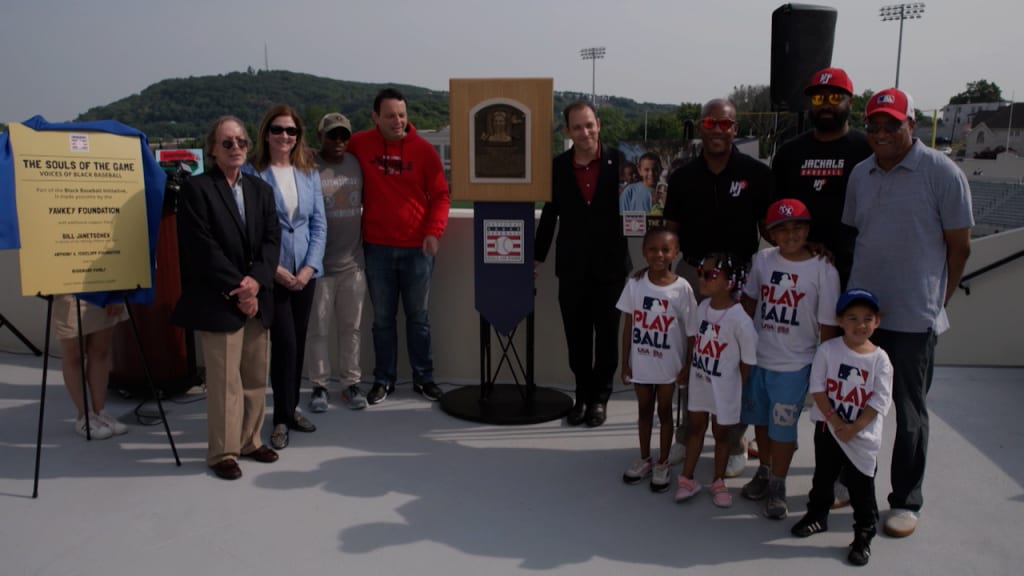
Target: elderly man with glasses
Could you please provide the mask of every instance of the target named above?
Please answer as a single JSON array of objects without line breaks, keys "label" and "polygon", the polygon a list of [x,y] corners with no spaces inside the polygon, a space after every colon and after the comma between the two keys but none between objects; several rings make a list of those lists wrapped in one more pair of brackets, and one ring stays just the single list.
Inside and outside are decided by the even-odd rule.
[{"label": "elderly man with glasses", "polygon": [[250,143],[242,121],[228,115],[217,120],[207,134],[205,152],[214,162],[211,170],[186,180],[181,191],[177,227],[181,246],[182,292],[172,318],[177,325],[195,330],[206,368],[208,439],[207,463],[217,477],[231,481],[242,476],[237,460],[241,455],[266,464],[278,460],[277,452],[261,443],[269,360],[269,330],[273,317],[273,282],[280,255],[280,233],[272,188],[257,177],[242,173]]},{"label": "elderly man with glasses", "polygon": [[850,177],[842,221],[858,230],[849,286],[871,290],[883,304],[880,327],[870,339],[888,353],[893,366],[893,406],[896,410],[897,424],[891,467],[890,513],[884,525],[885,532],[892,537],[907,537],[915,531],[923,501],[922,487],[926,462],[929,426],[926,398],[931,384],[937,335],[950,327],[945,308],[958,285],[970,252],[970,229],[974,224],[968,180],[955,162],[913,137],[915,111],[910,96],[894,87],[874,94],[866,104],[866,133],[873,154],[854,169]]}]

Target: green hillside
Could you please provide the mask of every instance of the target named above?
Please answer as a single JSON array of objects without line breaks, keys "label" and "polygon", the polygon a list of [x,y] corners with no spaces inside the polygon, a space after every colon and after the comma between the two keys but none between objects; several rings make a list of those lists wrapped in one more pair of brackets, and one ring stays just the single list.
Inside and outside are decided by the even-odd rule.
[{"label": "green hillside", "polygon": [[[448,124],[448,93],[409,85],[359,83],[285,71],[250,71],[210,76],[168,79],[149,86],[141,92],[104,106],[95,107],[76,118],[77,121],[114,119],[143,131],[153,141],[170,138],[201,138],[215,118],[227,114],[236,115],[253,128],[266,110],[276,103],[288,103],[298,110],[307,125],[317,121],[324,113],[337,110],[348,116],[356,130],[370,127],[373,98],[381,88],[392,86],[402,91],[408,99],[410,117],[418,129],[440,128]],[[642,122],[644,114],[675,115],[679,106],[641,103],[624,98],[609,97],[602,102],[602,118],[606,108],[614,108],[616,117],[631,123]],[[561,123],[559,111],[572,100],[590,95],[577,93],[555,93],[556,129]]]}]

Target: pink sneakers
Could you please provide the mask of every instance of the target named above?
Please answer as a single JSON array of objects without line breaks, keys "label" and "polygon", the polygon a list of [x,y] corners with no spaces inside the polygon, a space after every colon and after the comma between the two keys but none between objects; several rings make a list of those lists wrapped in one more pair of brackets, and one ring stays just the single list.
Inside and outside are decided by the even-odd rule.
[{"label": "pink sneakers", "polygon": [[693,479],[690,479],[680,474],[677,479],[677,489],[674,498],[676,502],[681,502],[691,498],[700,491],[701,485]]},{"label": "pink sneakers", "polygon": [[731,507],[733,502],[730,494],[725,484],[723,479],[717,479],[711,486],[710,491],[714,505],[718,507],[725,508]]}]

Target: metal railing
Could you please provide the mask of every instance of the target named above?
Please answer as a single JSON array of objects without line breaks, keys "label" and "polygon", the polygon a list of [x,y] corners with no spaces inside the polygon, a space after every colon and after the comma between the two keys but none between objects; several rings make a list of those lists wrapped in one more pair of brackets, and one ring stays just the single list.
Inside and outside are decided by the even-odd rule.
[{"label": "metal railing", "polygon": [[986,273],[1001,267],[1019,258],[1024,255],[1024,250],[1022,250],[989,264],[962,277],[957,287],[965,291],[965,295],[970,295],[970,287],[967,282]]}]

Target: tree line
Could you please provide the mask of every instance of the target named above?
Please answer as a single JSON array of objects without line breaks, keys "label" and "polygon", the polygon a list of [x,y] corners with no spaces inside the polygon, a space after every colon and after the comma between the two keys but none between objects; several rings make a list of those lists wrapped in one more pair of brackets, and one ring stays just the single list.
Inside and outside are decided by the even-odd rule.
[{"label": "tree line", "polygon": [[[286,71],[249,70],[211,76],[168,79],[155,83],[141,92],[102,106],[92,108],[77,117],[76,121],[114,119],[145,132],[151,141],[185,139],[177,145],[201,146],[201,140],[209,126],[217,118],[227,113],[239,117],[253,133],[265,110],[278,103],[288,103],[298,111],[307,127],[307,144],[315,145],[315,126],[324,113],[338,110],[349,118],[355,131],[371,127],[372,101],[379,90],[387,86],[396,87],[406,95],[411,119],[418,129],[437,129],[448,125],[448,93],[409,85],[363,83],[333,79]],[[697,133],[694,128],[699,121],[702,103],[656,104],[612,96],[599,96],[597,104],[602,124],[602,139],[607,142],[682,142]],[[737,85],[727,96],[736,105],[739,136],[758,138],[763,156],[769,153],[771,144],[795,136],[799,128],[807,128],[796,114],[773,112],[768,84]],[[1001,91],[995,83],[980,80],[967,83],[966,90],[952,97],[949,103],[1001,101]],[[556,151],[561,149],[562,109],[573,100],[588,99],[590,94],[576,92],[555,92],[552,137]],[[853,96],[850,122],[852,127],[861,127],[866,103],[874,92],[868,90]],[[918,121],[930,121],[918,111]]]}]

